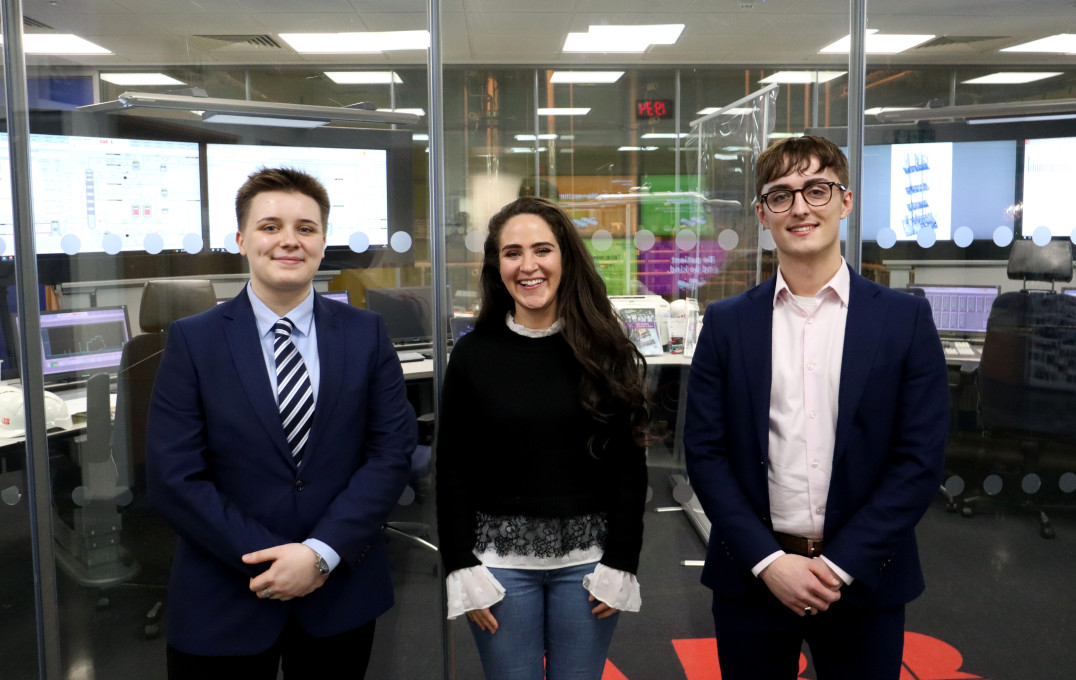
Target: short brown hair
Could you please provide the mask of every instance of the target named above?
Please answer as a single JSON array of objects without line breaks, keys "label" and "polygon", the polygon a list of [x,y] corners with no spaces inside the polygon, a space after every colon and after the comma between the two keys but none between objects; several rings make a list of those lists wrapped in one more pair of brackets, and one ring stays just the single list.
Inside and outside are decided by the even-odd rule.
[{"label": "short brown hair", "polygon": [[311,198],[318,204],[321,216],[322,230],[327,230],[330,203],[327,191],[320,181],[307,173],[294,168],[269,168],[261,167],[249,176],[237,193],[235,201],[238,230],[242,231],[250,210],[251,203],[257,194],[274,191],[303,194]]},{"label": "short brown hair", "polygon": [[849,182],[849,172],[847,158],[837,145],[825,138],[816,136],[804,136],[784,139],[774,143],[760,155],[756,162],[755,185],[756,197],[760,196],[765,185],[794,171],[805,171],[810,167],[812,160],[817,159],[821,170],[832,168],[843,185],[847,186]]}]

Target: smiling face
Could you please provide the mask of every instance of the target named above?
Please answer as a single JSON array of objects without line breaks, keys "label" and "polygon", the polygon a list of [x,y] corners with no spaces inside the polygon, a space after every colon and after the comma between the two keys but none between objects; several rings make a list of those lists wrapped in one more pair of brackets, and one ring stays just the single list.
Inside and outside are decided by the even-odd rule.
[{"label": "smiling face", "polygon": [[253,291],[270,308],[281,313],[289,311],[308,294],[315,274],[323,258],[326,239],[318,203],[311,197],[298,192],[267,191],[258,194],[252,199],[246,220],[237,235],[240,253],[248,259]]},{"label": "smiling face", "polygon": [[526,327],[538,329],[550,327],[557,319],[557,294],[562,272],[561,251],[550,225],[542,218],[533,214],[520,214],[509,219],[501,229],[499,248],[499,270],[502,281],[515,303],[514,321]]},{"label": "smiling face", "polygon": [[[834,187],[831,199],[825,206],[810,206],[803,197],[802,192],[795,193],[792,207],[787,212],[775,213],[761,203],[755,206],[758,218],[765,228],[770,230],[775,242],[779,258],[782,263],[793,261],[805,264],[826,264],[840,258],[840,220],[849,214],[852,208],[852,192]],[[778,189],[802,189],[818,183],[842,181],[832,168],[820,169],[818,158],[813,158],[807,168],[796,168],[785,175],[765,184],[760,193],[765,194]]]}]

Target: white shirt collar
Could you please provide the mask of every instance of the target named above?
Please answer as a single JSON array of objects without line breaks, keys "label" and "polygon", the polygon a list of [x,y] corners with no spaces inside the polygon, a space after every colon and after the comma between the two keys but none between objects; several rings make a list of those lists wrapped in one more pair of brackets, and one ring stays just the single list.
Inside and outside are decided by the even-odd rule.
[{"label": "white shirt collar", "polygon": [[[292,322],[295,331],[302,335],[309,335],[313,318],[314,291],[312,287],[307,297],[294,308],[284,315]],[[271,332],[273,325],[281,318],[259,299],[248,282],[247,291],[258,328],[259,336],[263,336]]]}]

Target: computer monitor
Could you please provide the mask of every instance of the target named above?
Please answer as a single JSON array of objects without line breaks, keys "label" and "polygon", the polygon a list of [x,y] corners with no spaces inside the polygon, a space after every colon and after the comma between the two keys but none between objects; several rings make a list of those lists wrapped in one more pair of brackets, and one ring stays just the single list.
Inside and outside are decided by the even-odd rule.
[{"label": "computer monitor", "polygon": [[335,290],[321,293],[323,297],[345,303],[346,304],[350,304],[350,290]]},{"label": "computer monitor", "polygon": [[381,314],[385,321],[393,343],[398,346],[431,344],[433,336],[432,324],[433,320],[432,287],[411,287],[367,289],[365,293],[367,309]]},{"label": "computer monitor", "polygon": [[100,373],[115,373],[120,365],[123,347],[131,337],[126,305],[78,310],[52,310],[42,311],[40,316],[42,345],[43,373],[46,384],[85,379],[92,375]]},{"label": "computer monitor", "polygon": [[451,335],[453,343],[457,342],[465,335],[474,329],[477,318],[476,316],[455,316],[450,319],[450,325]]},{"label": "computer monitor", "polygon": [[1073,172],[1076,168],[1076,137],[1027,139],[1024,146],[1023,189],[1021,208],[1022,214],[1022,234],[1031,237],[1039,227],[1046,227],[1052,236],[1069,238],[1075,230],[1071,214],[1066,201]]},{"label": "computer monitor", "polygon": [[389,244],[389,152],[384,149],[221,144],[209,143],[207,147],[207,181],[210,248],[236,252],[235,235],[237,230],[235,210],[236,193],[251,173],[263,167],[291,167],[309,173],[321,182],[328,193],[331,205],[326,233],[328,246],[385,247]]},{"label": "computer monitor", "polygon": [[1068,287],[1062,289],[1062,293],[1066,295],[1072,296],[1076,296],[1076,288]]},{"label": "computer monitor", "polygon": [[987,323],[993,303],[999,293],[999,286],[927,285],[916,284],[916,287],[922,289],[931,306],[935,324],[939,332],[950,334],[982,334],[986,332]]}]

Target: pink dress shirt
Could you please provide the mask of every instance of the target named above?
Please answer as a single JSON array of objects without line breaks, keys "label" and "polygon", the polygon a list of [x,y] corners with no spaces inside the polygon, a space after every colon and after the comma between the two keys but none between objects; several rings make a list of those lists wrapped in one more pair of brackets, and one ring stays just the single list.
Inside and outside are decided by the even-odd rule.
[{"label": "pink dress shirt", "polygon": [[[843,259],[838,272],[811,299],[792,295],[779,268],[773,305],[770,408],[768,449],[769,461],[768,476],[770,509],[774,531],[818,540],[822,538],[833,457],[838,405],[838,396],[850,283],[848,270]],[[752,571],[756,575],[784,553],[779,550],[760,561]],[[851,577],[823,556],[828,565],[848,584]]]}]

